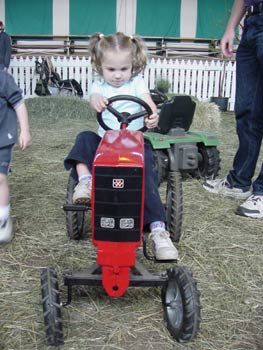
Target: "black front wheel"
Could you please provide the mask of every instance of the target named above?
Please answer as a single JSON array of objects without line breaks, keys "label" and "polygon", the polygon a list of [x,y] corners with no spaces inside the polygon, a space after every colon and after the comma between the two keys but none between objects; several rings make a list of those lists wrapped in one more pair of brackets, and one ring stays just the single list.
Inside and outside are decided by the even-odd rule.
[{"label": "black front wheel", "polygon": [[175,266],[177,267],[171,268],[167,271],[168,275],[167,283],[162,287],[162,301],[164,312],[164,319],[168,330],[172,336],[180,343],[184,343],[192,341],[198,333],[201,319],[200,312],[200,302],[199,297],[200,293],[197,289],[197,282],[193,279],[192,274],[186,267],[180,266]]},{"label": "black front wheel", "polygon": [[[70,239],[77,240],[83,239],[86,237],[87,233],[87,229],[85,219],[85,211],[67,211],[65,212],[66,216],[66,223],[67,233]],[[73,195],[76,184],[77,186],[77,181],[70,175],[68,181],[66,199],[66,204],[68,204],[72,205],[73,203]]]},{"label": "black front wheel", "polygon": [[43,308],[45,329],[46,335],[46,344],[56,346],[64,344],[63,337],[63,331],[61,311],[60,298],[58,284],[57,274],[54,268],[44,268],[41,273],[41,282],[42,302]]},{"label": "black front wheel", "polygon": [[170,234],[171,240],[175,242],[179,242],[181,235],[182,229],[183,207],[183,201],[182,180],[182,176],[180,172],[169,172],[167,182],[166,205],[167,228]]}]

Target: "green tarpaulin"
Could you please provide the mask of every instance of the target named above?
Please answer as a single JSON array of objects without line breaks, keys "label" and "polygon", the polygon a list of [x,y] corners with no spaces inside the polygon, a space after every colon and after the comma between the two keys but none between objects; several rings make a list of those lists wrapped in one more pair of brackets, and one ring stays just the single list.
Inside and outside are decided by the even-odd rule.
[{"label": "green tarpaulin", "polygon": [[198,0],[198,4],[197,23],[196,38],[211,38],[220,39],[224,33],[227,22],[231,12],[234,0],[223,0],[219,1],[203,0]]},{"label": "green tarpaulin", "polygon": [[6,31],[10,34],[40,35],[53,35],[52,20],[52,0],[39,1],[35,0],[27,0],[25,1],[17,0],[5,1],[5,17]]},{"label": "green tarpaulin", "polygon": [[116,0],[96,0],[98,1],[90,0],[70,0],[70,35],[87,35],[91,34],[95,32],[102,32],[107,35],[116,31]]},{"label": "green tarpaulin", "polygon": [[[53,0],[47,0],[39,1],[35,0],[5,0],[5,13],[3,17],[6,25],[6,31],[12,35],[18,34],[23,35],[53,35],[53,23],[59,24],[65,21],[67,29],[65,35],[89,35],[95,32],[102,32],[106,34],[112,33],[117,30],[117,20],[116,15],[119,11],[121,6],[126,6],[125,3],[117,2],[117,0],[71,0],[65,1],[62,13],[53,13]],[[220,39],[224,32],[233,4],[234,0],[222,0],[218,1],[204,0],[198,0],[196,10],[196,2],[193,2],[193,6],[188,2],[189,7],[183,6],[184,14],[181,13],[181,5],[185,5],[184,0],[136,0],[135,5],[136,11],[126,18],[130,25],[135,25],[135,32],[141,36],[164,37],[178,37],[182,36],[181,29],[189,23],[194,24],[192,36],[198,38]],[[184,21],[181,27],[181,15]],[[185,14],[186,9],[190,12]]]},{"label": "green tarpaulin", "polygon": [[162,0],[164,1],[156,0],[137,0],[136,32],[142,36],[147,36],[180,37],[180,20],[181,0]]}]

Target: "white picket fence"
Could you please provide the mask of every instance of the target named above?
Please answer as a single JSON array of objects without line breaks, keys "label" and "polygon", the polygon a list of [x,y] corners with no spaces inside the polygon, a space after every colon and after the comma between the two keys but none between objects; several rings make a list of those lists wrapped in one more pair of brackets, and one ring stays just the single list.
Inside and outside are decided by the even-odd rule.
[{"label": "white picket fence", "polygon": [[[150,90],[156,87],[156,80],[163,79],[170,81],[170,92],[178,94],[188,94],[196,97],[201,101],[209,101],[210,97],[214,96],[218,96],[219,92],[220,81],[223,73],[225,70],[225,77],[222,90],[222,95],[229,98],[228,110],[233,110],[234,106],[235,92],[235,77],[236,67],[235,62],[229,62],[225,64],[224,61],[216,60],[211,60],[157,59],[151,58],[143,74]],[[73,78],[80,82],[85,96],[87,96],[94,77],[89,59],[84,57],[51,57],[52,63],[62,79],[69,79]],[[25,98],[31,97],[35,96],[34,91],[38,77],[35,71],[35,63],[36,57],[13,57],[9,70],[17,83],[23,91]],[[37,57],[40,61],[42,57]]]}]

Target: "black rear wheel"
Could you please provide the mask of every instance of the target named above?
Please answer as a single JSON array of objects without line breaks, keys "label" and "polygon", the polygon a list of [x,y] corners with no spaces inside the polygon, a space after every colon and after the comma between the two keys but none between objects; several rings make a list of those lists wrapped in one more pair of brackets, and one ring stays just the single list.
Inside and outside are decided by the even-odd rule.
[{"label": "black rear wheel", "polygon": [[46,341],[47,345],[54,345],[56,346],[64,344],[63,337],[63,330],[61,313],[61,309],[59,292],[57,274],[54,268],[47,268],[42,270],[41,275],[41,280],[42,302],[43,308],[45,329],[46,335]]},{"label": "black rear wheel", "polygon": [[216,146],[206,146],[203,144],[198,144],[198,168],[190,172],[191,175],[196,178],[200,178],[204,179],[213,178],[217,177],[218,174],[220,169],[220,160],[219,151]]},{"label": "black rear wheel", "polygon": [[170,333],[178,342],[183,343],[192,341],[199,331],[200,322],[201,318],[200,313],[200,307],[199,292],[197,289],[197,282],[193,279],[192,274],[186,267],[181,266],[177,266],[168,270],[168,280],[166,284],[162,289],[162,300],[164,311],[164,318],[167,328]]},{"label": "black rear wheel", "polygon": [[[65,211],[66,215],[66,223],[67,233],[70,239],[77,240],[83,239],[86,237],[87,229],[85,223],[85,211]],[[70,175],[68,181],[66,199],[66,204],[73,204],[73,195],[74,189],[77,184],[77,181]]]},{"label": "black rear wheel", "polygon": [[182,176],[180,172],[169,172],[167,183],[166,205],[167,227],[170,234],[171,240],[175,242],[179,242],[181,235],[182,229],[183,207],[183,203],[182,180]]}]

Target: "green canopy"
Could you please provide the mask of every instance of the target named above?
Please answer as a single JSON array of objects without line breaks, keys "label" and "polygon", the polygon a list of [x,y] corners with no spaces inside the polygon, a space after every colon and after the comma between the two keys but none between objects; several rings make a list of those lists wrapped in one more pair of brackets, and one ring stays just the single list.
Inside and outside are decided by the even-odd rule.
[{"label": "green canopy", "polygon": [[199,0],[198,3],[197,19],[197,23],[196,38],[211,38],[220,39],[224,33],[227,22],[230,16],[234,0],[223,0],[219,1],[203,0]]},{"label": "green canopy", "polygon": [[44,34],[47,35],[52,35],[53,31],[52,26],[52,0],[39,1],[33,0],[28,0],[24,1],[18,0],[5,0],[5,17],[6,31],[11,34],[40,35]]},{"label": "green canopy", "polygon": [[97,0],[99,1],[89,0],[70,0],[70,35],[86,35],[91,34],[95,32],[101,32],[105,34],[109,34],[116,31],[116,0],[109,0],[105,1]]},{"label": "green canopy", "polygon": [[137,0],[136,30],[136,33],[142,36],[146,36],[179,37],[180,35],[180,18],[181,0],[162,0],[164,1],[156,0]]}]

